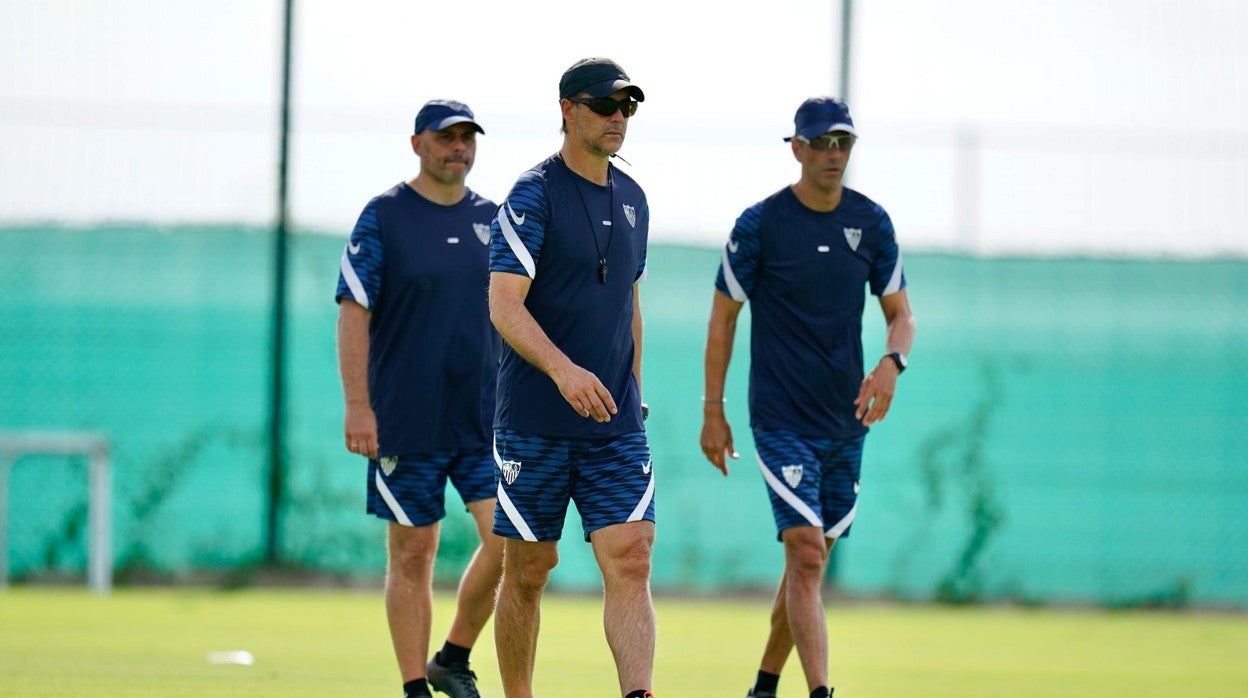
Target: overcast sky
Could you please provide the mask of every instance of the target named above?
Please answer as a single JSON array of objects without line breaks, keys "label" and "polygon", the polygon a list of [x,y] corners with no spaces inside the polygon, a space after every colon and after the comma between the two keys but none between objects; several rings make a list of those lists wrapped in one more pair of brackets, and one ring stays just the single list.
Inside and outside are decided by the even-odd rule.
[{"label": "overcast sky", "polygon": [[[850,184],[887,207],[907,247],[983,253],[1066,253],[1204,256],[1248,251],[1248,1],[1223,0],[855,0],[850,104],[862,136],[851,163]],[[291,206],[297,226],[345,235],[366,199],[416,172],[407,141],[414,113],[426,99],[450,96],[470,103],[486,130],[469,185],[499,202],[519,173],[559,148],[557,82],[564,68],[583,56],[606,55],[620,62],[647,94],[621,153],[651,199],[654,239],[719,245],[739,211],[797,178],[797,166],[780,137],[791,132],[793,112],[804,97],[838,91],[840,1],[684,3],[644,0],[625,3],[469,1],[437,5],[407,0],[296,0]],[[266,223],[274,212],[281,3],[243,0],[145,2],[138,0],[0,0],[0,211],[0,221],[129,219]]]}]

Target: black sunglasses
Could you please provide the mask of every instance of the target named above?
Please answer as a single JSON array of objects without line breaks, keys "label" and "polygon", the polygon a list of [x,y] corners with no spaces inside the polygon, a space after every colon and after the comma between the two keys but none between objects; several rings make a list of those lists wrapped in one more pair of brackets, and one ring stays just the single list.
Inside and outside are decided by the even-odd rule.
[{"label": "black sunglasses", "polygon": [[572,102],[585,105],[592,111],[600,116],[609,117],[614,115],[617,111],[621,111],[626,119],[636,114],[639,102],[631,99],[617,100],[605,98],[587,98],[573,97],[568,99]]}]

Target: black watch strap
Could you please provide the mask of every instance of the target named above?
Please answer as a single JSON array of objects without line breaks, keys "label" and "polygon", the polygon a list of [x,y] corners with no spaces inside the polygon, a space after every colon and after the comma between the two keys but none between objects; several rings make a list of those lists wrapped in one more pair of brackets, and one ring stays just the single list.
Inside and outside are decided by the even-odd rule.
[{"label": "black watch strap", "polygon": [[892,352],[885,355],[887,357],[891,359],[897,368],[898,374],[900,374],[905,371],[908,365],[908,362],[904,354],[897,352]]}]

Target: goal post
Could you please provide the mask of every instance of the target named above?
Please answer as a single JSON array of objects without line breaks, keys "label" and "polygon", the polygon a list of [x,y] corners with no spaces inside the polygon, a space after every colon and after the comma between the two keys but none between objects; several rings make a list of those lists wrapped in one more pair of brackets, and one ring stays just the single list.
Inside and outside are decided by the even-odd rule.
[{"label": "goal post", "polygon": [[25,455],[52,454],[87,457],[89,462],[88,479],[88,527],[87,574],[88,588],[99,595],[108,593],[112,586],[111,444],[106,436],[92,432],[63,432],[20,431],[16,432],[0,432],[0,591],[7,586],[9,577],[7,536],[9,495],[8,488],[9,475],[14,465]]}]

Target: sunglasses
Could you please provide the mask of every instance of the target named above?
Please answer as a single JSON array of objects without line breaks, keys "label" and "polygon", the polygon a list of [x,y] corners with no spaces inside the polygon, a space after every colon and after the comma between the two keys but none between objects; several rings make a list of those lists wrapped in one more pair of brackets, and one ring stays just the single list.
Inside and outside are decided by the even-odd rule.
[{"label": "sunglasses", "polygon": [[834,149],[840,151],[846,151],[853,147],[856,140],[856,136],[849,134],[841,135],[824,135],[814,139],[808,139],[799,135],[794,137],[797,140],[806,144],[812,149],[816,151],[824,151]]},{"label": "sunglasses", "polygon": [[622,112],[626,119],[636,114],[639,102],[634,100],[626,99],[618,101],[606,98],[586,98],[574,97],[568,99],[572,102],[585,105],[592,111],[600,116],[611,117],[618,111]]}]

